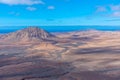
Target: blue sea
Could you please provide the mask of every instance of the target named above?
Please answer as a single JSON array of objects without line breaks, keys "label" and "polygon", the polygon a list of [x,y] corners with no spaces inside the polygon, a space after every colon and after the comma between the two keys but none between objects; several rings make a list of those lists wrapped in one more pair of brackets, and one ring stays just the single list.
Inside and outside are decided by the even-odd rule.
[{"label": "blue sea", "polygon": [[[49,32],[67,32],[74,31],[78,31],[83,30],[81,31],[86,30],[95,30],[108,31],[119,31],[120,30],[120,26],[41,26],[39,27]],[[13,32],[24,28],[28,28],[25,26],[4,26],[0,27],[0,33],[8,33]]]}]

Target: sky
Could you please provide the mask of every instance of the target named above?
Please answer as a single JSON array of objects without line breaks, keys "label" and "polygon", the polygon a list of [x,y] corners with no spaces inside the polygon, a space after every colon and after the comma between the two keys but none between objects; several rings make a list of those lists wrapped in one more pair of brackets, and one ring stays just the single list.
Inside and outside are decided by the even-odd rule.
[{"label": "sky", "polygon": [[120,25],[120,0],[0,0],[0,26],[36,26],[40,25],[51,26],[72,25]]}]

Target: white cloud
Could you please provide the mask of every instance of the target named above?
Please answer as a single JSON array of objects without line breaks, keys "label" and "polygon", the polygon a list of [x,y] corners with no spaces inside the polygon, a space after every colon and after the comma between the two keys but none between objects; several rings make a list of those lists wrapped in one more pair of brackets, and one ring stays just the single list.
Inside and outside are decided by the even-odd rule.
[{"label": "white cloud", "polygon": [[34,11],[38,9],[34,7],[27,7],[26,9],[30,11]]},{"label": "white cloud", "polygon": [[96,12],[103,12],[107,11],[107,8],[104,6],[97,6],[97,8]]},{"label": "white cloud", "polygon": [[4,4],[13,5],[30,5],[39,4],[43,4],[45,3],[41,0],[0,0],[0,3]]},{"label": "white cloud", "polygon": [[102,6],[97,6],[96,12],[106,12],[102,14],[104,14],[112,17],[120,17],[120,4],[114,5],[110,4],[112,5]]},{"label": "white cloud", "polygon": [[118,11],[119,12],[115,12],[111,15],[115,17],[120,17],[120,12]]},{"label": "white cloud", "polygon": [[10,15],[19,16],[20,14],[20,13],[12,11],[13,12],[9,12]]},{"label": "white cloud", "polygon": [[112,5],[110,6],[111,10],[115,11],[120,10],[120,5]]},{"label": "white cloud", "polygon": [[55,8],[55,6],[48,6],[49,11],[50,10],[54,10]]}]

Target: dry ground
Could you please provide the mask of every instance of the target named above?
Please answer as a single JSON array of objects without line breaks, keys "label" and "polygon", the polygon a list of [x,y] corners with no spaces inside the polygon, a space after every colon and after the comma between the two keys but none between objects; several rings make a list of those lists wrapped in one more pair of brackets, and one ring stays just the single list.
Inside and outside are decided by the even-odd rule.
[{"label": "dry ground", "polygon": [[5,41],[1,41],[0,46],[0,80],[120,80],[120,36],[120,32],[105,32],[93,31],[89,31],[87,32],[77,32],[65,33],[61,34],[63,33],[56,34],[60,37],[59,38],[56,43],[47,42],[19,43],[2,43]]}]

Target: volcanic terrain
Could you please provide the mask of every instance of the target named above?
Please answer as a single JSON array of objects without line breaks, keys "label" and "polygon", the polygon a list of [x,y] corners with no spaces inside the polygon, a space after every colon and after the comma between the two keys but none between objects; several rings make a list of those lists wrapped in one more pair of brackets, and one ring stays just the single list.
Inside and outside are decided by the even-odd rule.
[{"label": "volcanic terrain", "polygon": [[120,32],[118,31],[101,31],[93,30],[81,31],[67,32],[61,33],[63,32],[55,33],[50,33],[44,30],[37,27],[29,27],[29,28],[6,34],[1,34],[0,37],[0,80],[120,80]]}]

